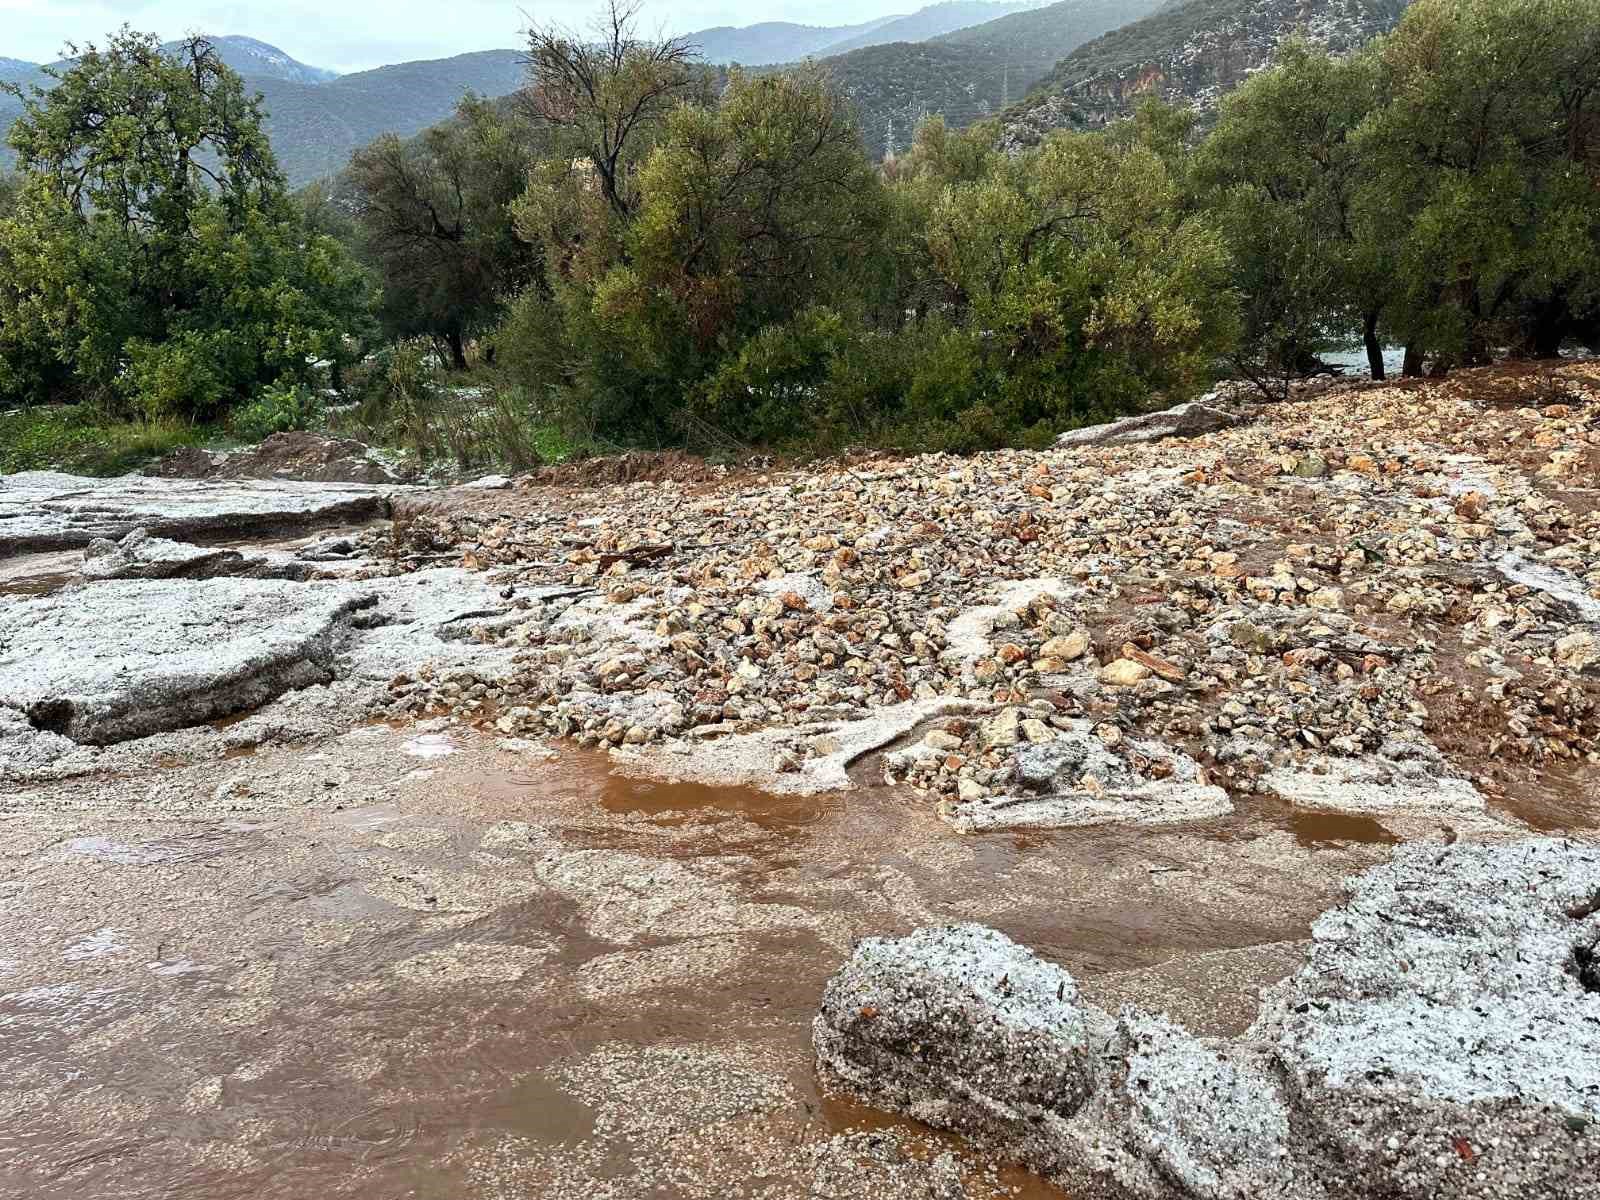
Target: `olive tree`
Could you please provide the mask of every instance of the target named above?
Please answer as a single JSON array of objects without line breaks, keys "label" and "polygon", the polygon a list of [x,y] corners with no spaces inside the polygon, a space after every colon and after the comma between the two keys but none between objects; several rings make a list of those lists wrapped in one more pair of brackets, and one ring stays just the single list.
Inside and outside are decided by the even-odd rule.
[{"label": "olive tree", "polygon": [[72,396],[112,406],[129,404],[149,414],[207,418],[268,384],[309,380],[314,363],[346,355],[344,336],[361,318],[367,298],[362,279],[337,242],[304,232],[263,130],[261,109],[207,40],[193,37],[168,56],[155,37],[124,31],[101,46],[79,48],[50,90],[34,89],[9,136],[18,158],[21,187],[11,214],[0,222],[0,395],[24,399]]}]

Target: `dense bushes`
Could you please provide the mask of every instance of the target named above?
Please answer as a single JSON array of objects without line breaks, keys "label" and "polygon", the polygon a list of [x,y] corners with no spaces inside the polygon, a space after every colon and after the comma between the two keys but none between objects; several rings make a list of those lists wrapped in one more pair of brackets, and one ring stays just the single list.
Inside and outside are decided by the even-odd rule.
[{"label": "dense bushes", "polygon": [[[462,466],[531,464],[552,445],[831,448],[858,443],[956,450],[1045,442],[1063,428],[1190,396],[1227,370],[1279,395],[1331,345],[1362,339],[1379,371],[1384,343],[1406,344],[1408,371],[1482,361],[1494,352],[1549,355],[1569,339],[1600,340],[1600,126],[1590,112],[1600,88],[1600,0],[1418,0],[1393,33],[1348,58],[1293,45],[1231,98],[1204,135],[1189,115],[1155,105],[1103,133],[1056,133],[1025,152],[1005,152],[998,122],[956,133],[929,121],[903,156],[871,164],[852,109],[814,67],[755,76],[698,69],[681,43],[637,38],[624,11],[613,10],[599,37],[535,29],[528,92],[496,105],[468,99],[454,121],[408,143],[386,138],[359,155],[343,182],[288,203],[253,103],[201,39],[172,61],[131,33],[86,53],[14,128],[21,184],[0,189],[0,403],[66,397],[153,419],[222,417],[249,436],[319,420],[326,388],[360,404],[353,421],[371,435]],[[477,341],[479,373],[468,386],[446,377]],[[372,318],[380,319],[391,349],[366,357]]]},{"label": "dense bushes", "polygon": [[[1196,389],[1231,342],[1236,325],[1222,237],[1209,218],[1186,207],[1181,176],[1146,140],[1063,135],[1018,158],[998,153],[994,125],[955,135],[932,123],[887,174],[869,166],[852,114],[820,72],[810,68],[754,78],[734,71],[716,103],[683,102],[631,127],[623,143],[603,143],[604,113],[567,115],[576,136],[562,157],[545,161],[516,207],[520,234],[540,246],[546,278],[521,296],[495,340],[501,363],[534,393],[546,396],[585,437],[619,443],[835,445],[855,440],[961,449],[1043,440],[1062,427]],[[603,66],[610,102],[686,85],[669,47],[636,43],[624,32]],[[586,53],[542,35],[537,48],[552,73]],[[593,165],[606,154],[635,166],[608,175]]]},{"label": "dense bushes", "polygon": [[1226,103],[1220,124],[1201,151],[1202,202],[1222,214],[1248,314],[1242,368],[1262,381],[1293,376],[1328,340],[1362,336],[1379,373],[1383,341],[1407,346],[1407,370],[1484,362],[1497,349],[1548,356],[1573,336],[1595,344],[1600,310],[1600,129],[1587,103],[1600,87],[1600,5],[1594,0],[1417,0],[1394,32],[1344,61],[1297,46],[1278,68],[1254,78]]}]

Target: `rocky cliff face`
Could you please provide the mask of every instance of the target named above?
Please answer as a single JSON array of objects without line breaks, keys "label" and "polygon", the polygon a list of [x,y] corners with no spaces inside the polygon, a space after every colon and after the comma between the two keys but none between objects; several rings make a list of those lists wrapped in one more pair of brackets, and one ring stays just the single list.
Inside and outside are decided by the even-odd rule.
[{"label": "rocky cliff face", "polygon": [[1051,75],[1007,120],[1008,131],[1016,144],[1028,144],[1055,128],[1096,128],[1125,116],[1147,95],[1208,111],[1251,74],[1270,65],[1284,41],[1299,35],[1339,52],[1352,50],[1394,26],[1410,0],[1187,0],[1085,45],[1059,63]]}]

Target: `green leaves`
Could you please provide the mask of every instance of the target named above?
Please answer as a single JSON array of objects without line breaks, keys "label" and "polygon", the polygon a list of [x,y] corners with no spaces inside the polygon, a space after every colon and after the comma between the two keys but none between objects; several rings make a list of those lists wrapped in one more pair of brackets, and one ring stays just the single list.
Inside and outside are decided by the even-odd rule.
[{"label": "green leaves", "polygon": [[21,186],[0,234],[0,398],[76,398],[145,415],[205,419],[275,380],[310,381],[314,362],[348,356],[342,336],[359,326],[369,298],[359,272],[331,239],[305,231],[289,203],[254,101],[204,38],[189,39],[175,58],[164,57],[155,38],[123,31],[102,47],[88,46],[50,92],[36,92],[10,134],[22,164]]}]

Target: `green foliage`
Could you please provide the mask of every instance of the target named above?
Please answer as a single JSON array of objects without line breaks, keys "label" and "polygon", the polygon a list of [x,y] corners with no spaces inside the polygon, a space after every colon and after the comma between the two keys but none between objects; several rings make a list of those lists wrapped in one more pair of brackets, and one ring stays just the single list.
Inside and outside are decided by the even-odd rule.
[{"label": "green foliage", "polygon": [[326,406],[314,391],[302,383],[284,383],[266,388],[256,399],[234,411],[230,420],[230,427],[235,434],[250,442],[258,442],[274,434],[309,429],[319,426],[327,419]]},{"label": "green foliage", "polygon": [[1043,443],[1062,427],[1195,391],[1230,344],[1237,324],[1225,248],[1215,223],[1185,205],[1184,119],[1157,113],[1118,137],[1058,137],[1019,157],[1005,154],[992,123],[955,133],[942,119],[925,123],[909,151],[880,172],[870,168],[853,115],[824,69],[811,67],[756,76],[732,71],[716,104],[685,102],[635,131],[647,147],[616,199],[588,158],[541,161],[515,208],[518,232],[541,246],[545,280],[521,294],[494,340],[500,365],[581,443],[697,445],[718,450],[763,443],[823,448],[861,441],[952,449]]},{"label": "green foliage", "polygon": [[343,431],[353,433],[370,442],[402,449],[426,466],[443,465],[463,471],[504,470],[525,471],[567,451],[564,441],[551,427],[548,419],[520,388],[502,386],[492,378],[454,386],[442,371],[429,343],[421,338],[399,342],[352,372],[352,388],[362,397],[354,415],[338,423]]},{"label": "green foliage", "polygon": [[1199,154],[1199,201],[1218,214],[1234,255],[1247,321],[1240,369],[1278,395],[1292,377],[1315,367],[1317,351],[1356,333],[1379,365],[1383,341],[1404,342],[1413,372],[1429,354],[1437,367],[1487,361],[1495,347],[1549,356],[1568,336],[1600,341],[1600,139],[1583,99],[1600,89],[1600,2],[1584,0],[1418,0],[1391,35],[1345,60],[1300,46],[1288,48],[1279,67],[1254,78],[1225,104],[1221,121]]},{"label": "green foliage", "polygon": [[1224,103],[1221,119],[1198,156],[1196,180],[1207,206],[1222,223],[1236,263],[1236,282],[1244,298],[1245,332],[1236,365],[1267,390],[1281,396],[1289,381],[1312,368],[1318,353],[1370,324],[1375,341],[1377,321],[1389,302],[1393,276],[1382,247],[1394,237],[1393,207],[1375,184],[1369,147],[1361,129],[1377,105],[1378,72],[1370,54],[1339,59],[1301,44],[1290,44],[1276,69],[1257,75]]},{"label": "green foliage", "polygon": [[37,90],[10,134],[21,168],[21,191],[9,216],[0,221],[0,398],[26,402],[72,396],[105,409],[204,420],[276,380],[309,381],[317,363],[349,357],[345,334],[358,329],[368,297],[361,275],[333,239],[306,234],[289,202],[254,103],[204,39],[187,40],[177,58],[165,56],[154,38],[124,31],[103,47],[85,47],[48,92]]},{"label": "green foliage", "polygon": [[0,413],[0,475],[22,471],[52,469],[87,476],[114,476],[134,470],[182,446],[202,444],[208,436],[207,429],[173,421],[139,422],[105,422],[94,411],[76,406],[49,406]]},{"label": "green foliage", "polygon": [[1449,361],[1481,362],[1496,344],[1548,355],[1569,335],[1592,328],[1600,294],[1600,135],[1585,101],[1600,88],[1600,2],[1579,0],[1418,0],[1394,33],[1373,49],[1381,71],[1382,102],[1368,132],[1378,189],[1405,221],[1394,246],[1397,297],[1392,323],[1398,334]]},{"label": "green foliage", "polygon": [[509,206],[525,188],[535,142],[534,128],[512,108],[468,96],[453,119],[408,142],[388,134],[356,154],[347,173],[362,248],[383,282],[382,320],[391,336],[433,335],[446,344],[458,369],[466,366],[465,343],[502,319],[504,301],[537,278],[537,249],[515,236]]},{"label": "green foliage", "polygon": [[964,357],[947,346],[944,370],[972,382],[971,403],[988,415],[968,420],[976,444],[997,442],[988,430],[1019,430],[1037,437],[1095,415],[1136,408],[1154,393],[1188,393],[1205,381],[1212,361],[1232,341],[1234,321],[1226,252],[1219,233],[1205,217],[1185,211],[1178,183],[1158,152],[1140,143],[1121,145],[1096,135],[1057,134],[1030,153],[997,160],[982,178],[946,187],[928,215],[927,241],[935,274],[947,290],[966,348]]}]

